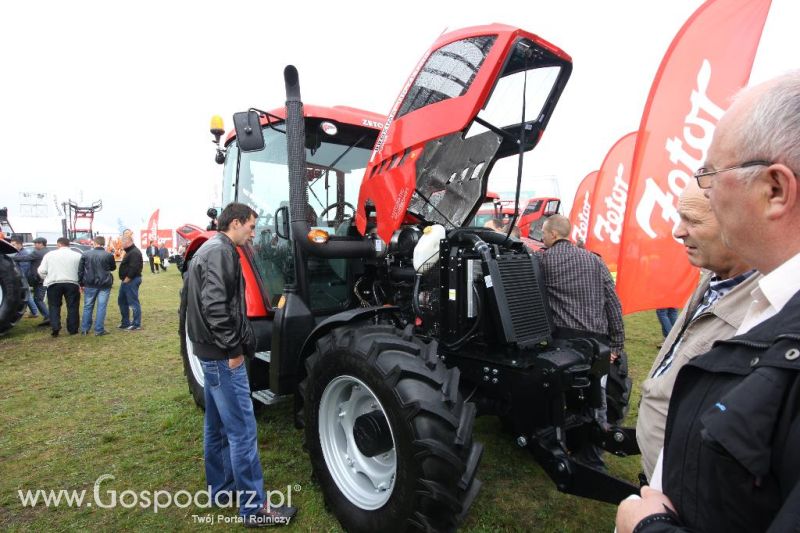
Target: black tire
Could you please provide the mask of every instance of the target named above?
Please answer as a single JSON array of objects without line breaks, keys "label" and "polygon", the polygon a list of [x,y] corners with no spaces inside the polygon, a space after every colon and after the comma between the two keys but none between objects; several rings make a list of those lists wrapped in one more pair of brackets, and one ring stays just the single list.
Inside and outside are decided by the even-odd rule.
[{"label": "black tire", "polygon": [[622,351],[618,362],[610,365],[606,386],[607,414],[607,420],[609,424],[618,425],[622,423],[628,412],[629,408],[630,397],[632,389],[632,380],[628,373],[628,357],[625,351]]},{"label": "black tire", "polygon": [[[306,444],[315,477],[321,486],[328,507],[347,531],[404,531],[409,530],[454,531],[466,515],[480,488],[480,482],[475,476],[482,453],[482,445],[471,440],[476,406],[464,402],[458,388],[460,372],[457,368],[447,369],[437,356],[437,342],[425,343],[414,336],[410,326],[403,331],[388,325],[358,323],[337,328],[318,340],[315,350],[306,361],[307,377],[300,386],[304,404]],[[324,420],[321,429],[320,408],[327,412],[333,403],[323,395],[349,380],[365,385],[373,399],[372,408],[378,407],[391,430],[390,441],[394,447],[381,457],[393,456],[394,470],[384,501],[376,503],[379,507],[368,508],[344,493],[333,476],[342,479],[342,467],[333,462],[333,475],[324,454],[322,440],[333,442]],[[342,435],[348,439],[343,423],[333,422]],[[356,384],[349,393],[350,403],[360,386]],[[347,462],[351,457],[338,453]],[[366,485],[368,498],[371,487]]]},{"label": "black tire", "polygon": [[181,356],[183,363],[184,373],[186,377],[189,391],[195,402],[200,408],[205,409],[203,378],[202,369],[199,362],[192,349],[191,341],[188,337],[186,330],[186,309],[187,305],[186,286],[185,280],[180,293],[179,322],[179,331],[181,352]]},{"label": "black tire", "polygon": [[[197,406],[205,411],[204,384],[204,378],[200,362],[192,350],[192,344],[186,332],[186,282],[184,273],[184,284],[180,292],[179,325],[180,346],[184,372],[189,390]],[[245,363],[251,390],[257,390],[267,385],[263,378],[255,382],[251,371],[253,362],[246,356]],[[254,411],[259,411],[264,405],[253,398]]]},{"label": "black tire", "polygon": [[17,266],[11,257],[0,254],[0,335],[4,334],[8,331],[23,317],[27,299],[27,290],[26,286],[23,282],[22,276]]}]

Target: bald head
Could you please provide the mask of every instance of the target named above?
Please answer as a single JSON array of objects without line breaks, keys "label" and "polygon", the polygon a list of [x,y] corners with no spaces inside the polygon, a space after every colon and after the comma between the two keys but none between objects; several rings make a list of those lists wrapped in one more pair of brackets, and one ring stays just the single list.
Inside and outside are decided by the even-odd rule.
[{"label": "bald head", "polygon": [[678,206],[679,221],[673,230],[673,236],[683,242],[689,262],[694,266],[710,270],[723,279],[731,278],[749,269],[747,265],[728,247],[723,242],[718,222],[702,189],[694,182],[690,182],[679,199]]},{"label": "bald head", "polygon": [[571,223],[567,217],[559,214],[551,215],[544,223],[542,227],[554,232],[560,238],[568,238],[571,230]]},{"label": "bald head", "polygon": [[547,218],[542,227],[543,239],[544,245],[549,248],[559,240],[568,239],[571,229],[571,224],[568,218],[558,213]]}]

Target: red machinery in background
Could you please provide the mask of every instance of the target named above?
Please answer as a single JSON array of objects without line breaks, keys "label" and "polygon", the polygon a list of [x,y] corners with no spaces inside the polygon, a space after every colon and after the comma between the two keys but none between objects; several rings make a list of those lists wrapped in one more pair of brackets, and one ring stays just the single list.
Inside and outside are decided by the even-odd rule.
[{"label": "red machinery in background", "polygon": [[102,201],[99,200],[88,206],[79,206],[73,200],[69,200],[62,204],[65,216],[65,231],[66,237],[81,244],[92,245],[92,241],[94,236],[93,227],[94,214],[102,209]]}]

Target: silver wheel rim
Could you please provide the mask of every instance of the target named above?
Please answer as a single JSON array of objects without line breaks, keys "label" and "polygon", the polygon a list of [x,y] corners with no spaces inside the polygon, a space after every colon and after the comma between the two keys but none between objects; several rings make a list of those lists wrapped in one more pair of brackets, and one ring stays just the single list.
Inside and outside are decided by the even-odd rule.
[{"label": "silver wheel rim", "polygon": [[1,285],[0,287],[0,305],[1,307],[3,302],[4,296],[3,290]]},{"label": "silver wheel rim", "polygon": [[194,378],[201,388],[204,387],[204,377],[202,365],[198,357],[194,354],[192,341],[190,339],[187,332],[185,335],[185,340],[188,360],[191,371]]},{"label": "silver wheel rim", "polygon": [[318,424],[321,448],[328,470],[339,489],[351,503],[364,510],[376,510],[388,501],[392,494],[396,475],[396,442],[392,433],[393,448],[385,453],[370,457],[363,455],[355,442],[353,431],[355,420],[361,415],[378,410],[389,421],[385,411],[374,392],[361,381],[355,377],[344,375],[335,378],[327,385],[321,397]]}]

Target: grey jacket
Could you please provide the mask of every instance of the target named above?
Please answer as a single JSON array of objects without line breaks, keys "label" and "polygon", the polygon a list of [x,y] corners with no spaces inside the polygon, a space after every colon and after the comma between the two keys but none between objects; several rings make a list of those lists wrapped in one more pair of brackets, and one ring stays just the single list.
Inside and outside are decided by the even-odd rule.
[{"label": "grey jacket", "polygon": [[[658,456],[664,444],[664,436],[669,404],[676,377],[680,369],[693,358],[710,350],[714,341],[733,337],[743,320],[752,299],[751,292],[763,276],[757,272],[734,288],[694,320],[689,323],[681,336],[685,321],[694,314],[709,286],[712,275],[706,272],[672,329],[641,386],[642,395],[637,418],[636,435],[641,454],[642,467],[647,479],[651,478]],[[676,342],[682,339],[669,369],[654,379],[653,374]]]}]

